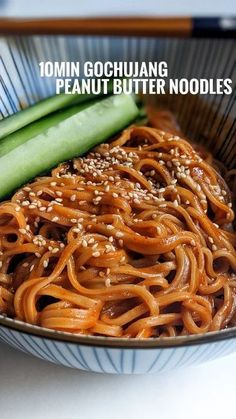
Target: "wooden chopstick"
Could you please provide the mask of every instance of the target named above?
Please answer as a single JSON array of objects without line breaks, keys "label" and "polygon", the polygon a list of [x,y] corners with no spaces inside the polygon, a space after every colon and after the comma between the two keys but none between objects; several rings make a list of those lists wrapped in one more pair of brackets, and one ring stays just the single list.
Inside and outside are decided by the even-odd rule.
[{"label": "wooden chopstick", "polygon": [[116,18],[112,17],[108,18],[99,17],[97,18],[66,18],[60,19],[56,18],[32,19],[4,18],[0,19],[0,34],[11,35],[25,35],[42,34],[54,35],[58,34],[67,35],[77,34],[84,35],[93,35],[140,36],[169,36],[171,37],[190,36],[192,32],[192,19],[187,17],[169,18],[148,18],[128,17]]}]

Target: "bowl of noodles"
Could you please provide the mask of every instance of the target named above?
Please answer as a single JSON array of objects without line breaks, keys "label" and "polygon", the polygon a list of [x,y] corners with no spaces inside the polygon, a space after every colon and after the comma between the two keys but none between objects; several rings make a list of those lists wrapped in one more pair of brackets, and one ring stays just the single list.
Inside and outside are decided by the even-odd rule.
[{"label": "bowl of noodles", "polygon": [[[37,176],[18,188],[0,203],[0,340],[18,349],[54,363],[90,371],[112,373],[136,373],[157,372],[213,359],[236,351],[236,264],[234,218],[235,131],[230,110],[233,98],[217,103],[217,111],[209,102],[181,96],[172,104],[155,105],[148,99],[146,105],[147,121],[134,122],[83,154],[60,163],[44,174]],[[187,42],[194,50],[197,41],[182,40],[171,48],[185,48]],[[7,107],[9,97],[6,93],[1,102]],[[231,50],[231,43],[225,41],[225,49]],[[218,48],[217,42],[213,40],[211,48]],[[26,42],[42,42],[33,38]],[[207,112],[209,116],[201,126]],[[214,64],[217,69],[217,56]],[[139,45],[140,39],[134,41]]]}]

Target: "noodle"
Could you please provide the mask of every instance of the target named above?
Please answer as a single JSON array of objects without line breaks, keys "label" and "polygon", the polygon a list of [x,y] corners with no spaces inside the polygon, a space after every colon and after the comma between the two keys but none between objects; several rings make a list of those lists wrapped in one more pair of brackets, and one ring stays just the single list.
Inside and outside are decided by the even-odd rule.
[{"label": "noodle", "polygon": [[[236,298],[236,257],[235,250],[236,238],[232,228],[234,216],[228,188],[214,168],[211,155],[178,136],[179,129],[176,124],[170,134],[157,127],[130,127],[111,143],[100,145],[86,156],[60,165],[52,171],[51,176],[43,176],[17,191],[10,201],[3,202],[0,207],[0,312],[20,320],[48,328],[80,334],[92,334],[118,337],[145,338],[197,334],[220,329],[234,325]],[[168,113],[164,113],[165,126],[169,127]]]}]

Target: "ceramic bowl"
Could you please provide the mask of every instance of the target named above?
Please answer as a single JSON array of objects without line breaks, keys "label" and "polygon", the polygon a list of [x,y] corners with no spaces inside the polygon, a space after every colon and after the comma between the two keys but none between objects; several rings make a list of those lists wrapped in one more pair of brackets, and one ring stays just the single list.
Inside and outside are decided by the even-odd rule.
[{"label": "ceramic bowl", "polygon": [[236,328],[226,330],[218,332],[212,332],[204,335],[157,339],[147,339],[143,340],[77,336],[68,333],[53,331],[0,316],[0,340],[19,350],[50,362],[73,368],[102,373],[127,374],[159,373],[184,366],[197,364],[208,361],[227,355],[236,351]]},{"label": "ceramic bowl", "polygon": [[[42,98],[54,94],[56,81],[52,78],[40,78],[38,62],[43,61],[80,61],[81,65],[86,61],[121,61],[146,61],[168,61],[169,76],[173,78],[220,78],[235,77],[234,62],[234,41],[229,39],[168,39],[121,37],[41,36],[0,38],[0,69],[1,73],[0,84],[0,117],[4,117]],[[74,368],[104,373],[140,373],[159,372],[214,359],[236,351],[236,328],[204,335],[157,339],[141,340],[94,337],[86,337],[48,330],[0,316],[0,340],[19,350],[48,361]],[[235,110],[235,95],[208,95],[202,96],[184,95],[159,97],[165,107],[174,112],[184,132],[196,141],[209,146],[220,161],[230,168],[235,167],[235,126],[234,122]]]}]

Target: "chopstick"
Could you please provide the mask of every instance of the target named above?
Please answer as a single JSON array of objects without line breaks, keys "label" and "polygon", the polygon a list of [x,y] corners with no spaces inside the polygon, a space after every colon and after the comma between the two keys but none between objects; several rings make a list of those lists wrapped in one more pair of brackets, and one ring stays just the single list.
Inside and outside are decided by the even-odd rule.
[{"label": "chopstick", "polygon": [[8,35],[17,34],[21,35],[44,34],[52,35],[57,34],[72,35],[70,34],[91,35],[117,35],[136,36],[140,35],[147,36],[187,36],[191,34],[192,28],[192,22],[189,17],[178,18],[116,18],[112,17],[108,18],[98,17],[100,18],[69,18],[57,19],[53,18],[47,19],[0,19],[0,33]]},{"label": "chopstick", "polygon": [[202,37],[235,37],[236,33],[236,17],[213,17],[209,18],[205,17],[198,18],[182,17],[171,18],[159,17],[146,17],[142,18],[136,17],[99,17],[97,18],[48,18],[38,19],[0,18],[0,34],[11,35],[45,35],[54,35],[58,34],[65,35],[74,35],[72,34],[84,35],[143,36],[178,37],[185,37],[189,36]]}]

